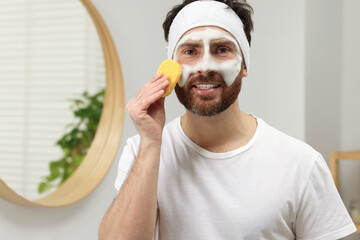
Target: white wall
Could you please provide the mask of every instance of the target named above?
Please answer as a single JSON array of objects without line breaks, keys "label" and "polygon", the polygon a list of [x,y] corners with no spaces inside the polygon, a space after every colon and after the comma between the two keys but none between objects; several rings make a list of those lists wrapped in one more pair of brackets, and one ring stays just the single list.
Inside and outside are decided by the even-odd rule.
[{"label": "white wall", "polygon": [[360,74],[360,29],[359,25],[360,21],[360,17],[359,13],[360,7],[360,1],[356,0],[348,0],[343,2],[343,17],[344,15],[342,34],[343,38],[342,45],[342,56],[343,60],[342,65],[342,109],[341,114],[342,126],[341,137],[342,141],[341,150],[360,150]]},{"label": "white wall", "polygon": [[[343,25],[341,33],[342,37],[342,57],[341,94],[341,110],[339,114],[341,117],[341,146],[338,148],[343,151],[360,151],[360,66],[359,58],[360,54],[360,28],[359,30],[360,17],[359,13],[360,7],[360,1],[356,0],[343,1]],[[342,160],[340,163],[339,181],[341,194],[345,203],[349,205],[350,201],[356,199],[360,199],[360,161]],[[356,234],[353,238],[349,238],[349,240],[354,240],[359,238],[360,234]]]},{"label": "white wall", "polygon": [[307,0],[306,9],[306,112],[306,141],[313,145],[316,149],[322,153],[325,158],[328,158],[328,153],[339,149],[341,140],[340,132],[341,118],[340,114],[341,104],[341,69],[342,62],[341,47],[342,37],[341,39],[342,19],[342,3],[337,0]]},{"label": "white wall", "polygon": [[240,96],[240,106],[244,111],[253,113],[275,127],[297,138],[304,139],[305,131],[305,111],[304,107],[305,67],[305,1],[287,1],[283,0],[270,1],[250,0],[255,12],[254,17],[255,30],[253,36],[251,54],[251,64],[249,77],[243,80],[243,87]]},{"label": "white wall", "polygon": [[[255,31],[252,44],[252,61],[250,75],[244,82],[240,100],[241,108],[262,118],[272,125],[289,134],[304,140],[306,131],[305,86],[305,55],[306,51],[305,38],[305,1],[295,1],[275,0],[271,1],[249,0],[254,9]],[[125,81],[126,102],[134,95],[141,85],[148,81],[154,73],[159,65],[166,57],[165,45],[161,26],[167,11],[174,5],[180,3],[180,0],[152,0],[127,1],[105,0],[92,0],[104,18],[113,36],[119,54]],[[116,176],[117,158],[108,175],[95,191],[88,197],[74,205],[58,209],[46,209],[35,207],[21,206],[0,200],[0,233],[2,238],[7,240],[30,239],[44,240],[53,239],[97,239],[97,233],[99,222],[113,199],[115,192],[113,185]],[[177,101],[174,93],[166,101],[167,118],[170,120],[182,113],[183,109]],[[122,141],[119,149],[121,150],[127,138],[137,132],[127,115],[126,115]]]},{"label": "white wall", "polygon": [[[360,2],[356,0],[339,1],[335,0],[306,0],[306,113],[306,141],[321,152],[327,160],[330,151],[360,151],[360,145],[360,72],[358,55],[360,55],[360,31],[358,26],[360,19],[358,13],[360,9]],[[360,198],[360,162],[345,160],[340,162],[339,182],[340,193],[345,204],[348,208],[351,200]],[[354,234],[344,239],[352,240],[359,239],[359,234]]]}]

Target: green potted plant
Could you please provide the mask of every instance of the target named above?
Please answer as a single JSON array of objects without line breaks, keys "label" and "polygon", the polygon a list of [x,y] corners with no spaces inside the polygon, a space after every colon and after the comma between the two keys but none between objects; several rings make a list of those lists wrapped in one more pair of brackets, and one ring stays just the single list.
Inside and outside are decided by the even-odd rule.
[{"label": "green potted plant", "polygon": [[38,192],[43,193],[52,188],[60,186],[63,183],[71,176],[81,163],[85,156],[95,135],[100,120],[104,99],[105,90],[103,89],[93,95],[89,95],[86,91],[82,94],[82,99],[73,99],[70,108],[73,112],[76,122],[76,123],[67,124],[66,129],[70,128],[55,144],[62,149],[63,155],[60,159],[49,162],[49,168],[50,172],[38,186]]}]

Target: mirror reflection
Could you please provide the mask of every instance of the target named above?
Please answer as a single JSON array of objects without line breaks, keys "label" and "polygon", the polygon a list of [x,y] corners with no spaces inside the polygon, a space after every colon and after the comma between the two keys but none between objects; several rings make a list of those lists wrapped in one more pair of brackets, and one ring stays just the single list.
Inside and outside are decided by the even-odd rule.
[{"label": "mirror reflection", "polygon": [[78,0],[52,1],[9,1],[0,2],[0,137],[0,177],[15,191],[29,200],[36,199],[55,190],[57,185],[66,180],[76,169],[84,157],[94,135],[101,112],[105,82],[105,69],[102,48],[95,26],[83,5]]}]

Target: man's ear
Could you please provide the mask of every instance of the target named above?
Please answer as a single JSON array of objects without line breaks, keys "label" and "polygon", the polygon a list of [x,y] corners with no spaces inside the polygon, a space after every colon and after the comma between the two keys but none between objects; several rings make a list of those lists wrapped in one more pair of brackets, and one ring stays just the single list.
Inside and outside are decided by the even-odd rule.
[{"label": "man's ear", "polygon": [[242,77],[247,77],[248,75],[247,69],[245,65],[242,72]]}]

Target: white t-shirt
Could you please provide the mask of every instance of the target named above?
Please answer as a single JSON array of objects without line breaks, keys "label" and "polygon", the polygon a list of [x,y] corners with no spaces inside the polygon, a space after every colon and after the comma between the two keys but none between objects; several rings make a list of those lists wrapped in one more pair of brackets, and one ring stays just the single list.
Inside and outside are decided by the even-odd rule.
[{"label": "white t-shirt", "polygon": [[[356,229],[339,195],[326,162],[319,153],[305,143],[289,136],[271,127],[261,119],[257,118],[258,125],[255,134],[248,144],[238,149],[223,153],[212,153],[200,147],[189,139],[182,130],[179,117],[165,126],[163,133],[158,185],[158,200],[159,214],[154,239],[159,240],[235,240],[294,240],[335,240],[353,233]],[[118,191],[129,174],[139,149],[140,139],[138,135],[128,139],[119,162],[118,173],[115,186]]]}]

